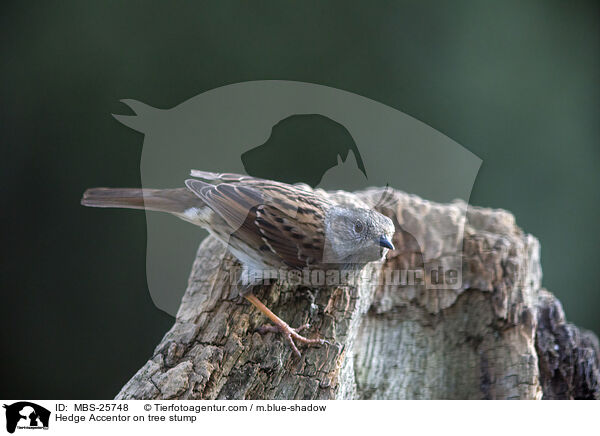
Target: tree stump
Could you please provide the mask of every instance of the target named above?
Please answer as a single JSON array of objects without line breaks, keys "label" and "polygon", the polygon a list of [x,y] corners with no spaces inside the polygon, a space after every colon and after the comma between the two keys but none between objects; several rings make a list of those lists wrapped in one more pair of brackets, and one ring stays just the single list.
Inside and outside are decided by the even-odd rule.
[{"label": "tree stump", "polygon": [[[116,399],[558,399],[600,397],[600,353],[596,336],[567,323],[559,301],[541,286],[540,248],[538,240],[517,228],[513,215],[505,211],[470,207],[459,201],[449,204],[437,204],[397,191],[387,195],[384,204],[378,204],[383,192],[374,188],[353,194],[340,192],[328,194],[343,202],[365,201],[394,220],[397,231],[393,241],[396,248],[383,263],[368,264],[366,276],[381,278],[380,285],[360,280],[356,285],[314,289],[279,283],[261,288],[256,295],[292,327],[311,323],[307,336],[321,336],[332,344],[301,349],[302,357],[298,360],[279,334],[255,332],[268,321],[246,301],[235,297],[230,281],[237,263],[212,236],[201,243],[175,323],[154,351],[153,356],[120,391]],[[430,289],[423,284],[396,284],[386,282],[386,271],[423,267],[423,253],[428,250],[443,263],[449,247],[448,228],[455,228],[454,236],[461,241],[462,285],[457,289]],[[404,230],[409,222],[412,234]]]}]

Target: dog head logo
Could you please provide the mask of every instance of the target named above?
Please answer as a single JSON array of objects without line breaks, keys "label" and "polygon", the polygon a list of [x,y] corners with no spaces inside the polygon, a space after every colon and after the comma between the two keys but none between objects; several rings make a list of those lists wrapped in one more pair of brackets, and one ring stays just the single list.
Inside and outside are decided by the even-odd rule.
[{"label": "dog head logo", "polygon": [[41,406],[31,402],[21,401],[23,402],[17,402],[10,405],[4,405],[6,417],[6,428],[9,433],[14,433],[16,429],[48,429],[50,415],[50,411]]}]

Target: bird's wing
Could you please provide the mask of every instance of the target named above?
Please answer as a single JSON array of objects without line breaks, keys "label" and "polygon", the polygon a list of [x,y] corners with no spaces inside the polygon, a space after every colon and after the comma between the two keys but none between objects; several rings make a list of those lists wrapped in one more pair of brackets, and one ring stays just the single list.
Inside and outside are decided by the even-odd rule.
[{"label": "bird's wing", "polygon": [[255,214],[254,227],[244,228],[244,231],[254,232],[258,230],[263,244],[258,248],[262,251],[270,251],[278,257],[283,263],[292,268],[300,269],[320,263],[323,256],[324,238],[322,222],[307,216],[303,213],[297,213],[294,217],[276,206],[265,205],[256,207]]},{"label": "bird's wing", "polygon": [[250,187],[236,184],[222,183],[214,185],[197,180],[191,179],[185,181],[187,188],[195,193],[202,201],[225,220],[231,228],[231,233],[240,228],[247,218],[250,211],[257,206],[266,202],[260,192]]},{"label": "bird's wing", "polygon": [[[205,202],[208,206],[222,217],[231,227],[232,234],[248,245],[262,252],[265,257],[275,256],[279,261],[292,268],[302,268],[321,261],[324,243],[324,214],[330,202],[305,187],[292,185],[232,174],[202,173],[205,180],[217,180],[222,182],[215,185],[192,179],[186,181],[186,186]],[[202,172],[192,172],[198,175]]]}]

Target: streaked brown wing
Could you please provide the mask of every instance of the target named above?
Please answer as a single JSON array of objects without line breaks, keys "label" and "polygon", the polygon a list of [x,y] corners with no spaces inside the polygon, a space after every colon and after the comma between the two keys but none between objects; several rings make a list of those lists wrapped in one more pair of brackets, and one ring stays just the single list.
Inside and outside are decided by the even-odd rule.
[{"label": "streaked brown wing", "polygon": [[[322,230],[323,226],[313,218],[301,212],[291,216],[280,208],[268,205],[257,206],[254,212],[256,217],[253,224],[260,234],[263,243],[289,267],[300,269],[319,263],[323,256],[324,238]],[[249,226],[248,230],[253,233],[257,231]],[[266,247],[260,246],[263,251]]]},{"label": "streaked brown wing", "polygon": [[235,236],[250,246],[262,252],[264,256],[273,255],[286,265],[293,268],[301,268],[320,262],[322,258],[324,239],[323,225],[324,211],[329,205],[327,201],[306,188],[271,181],[233,174],[222,174],[194,171],[192,175],[197,175],[208,180],[218,180],[224,182],[214,185],[196,180],[187,180],[186,185],[230,225]]},{"label": "streaked brown wing", "polygon": [[265,200],[260,191],[240,184],[230,183],[222,183],[217,185],[213,185],[197,180],[190,179],[185,182],[187,187],[193,192],[213,210],[223,218],[231,227],[232,232],[240,228],[246,220],[250,210],[259,205],[264,204]]}]

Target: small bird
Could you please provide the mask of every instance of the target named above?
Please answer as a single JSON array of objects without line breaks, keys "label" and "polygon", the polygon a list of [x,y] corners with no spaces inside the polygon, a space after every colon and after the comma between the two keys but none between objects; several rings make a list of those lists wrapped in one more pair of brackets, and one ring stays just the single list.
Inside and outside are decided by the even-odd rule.
[{"label": "small bird", "polygon": [[[325,195],[303,184],[294,185],[236,174],[192,170],[191,175],[197,179],[186,179],[184,188],[168,189],[96,188],[86,190],[81,201],[83,206],[127,208],[166,212],[204,228],[227,246],[229,250],[242,264],[243,277],[262,277],[262,272],[268,269],[318,270],[359,270],[370,262],[384,259],[388,249],[394,249],[391,241],[395,230],[393,222],[387,217],[367,207],[350,207],[334,203]],[[253,293],[254,283],[244,283],[241,294],[275,324],[263,330],[277,329],[283,334],[297,356],[301,355],[294,341],[309,345],[327,343],[322,339],[309,339],[299,334],[308,324],[294,329],[268,309]]]}]

